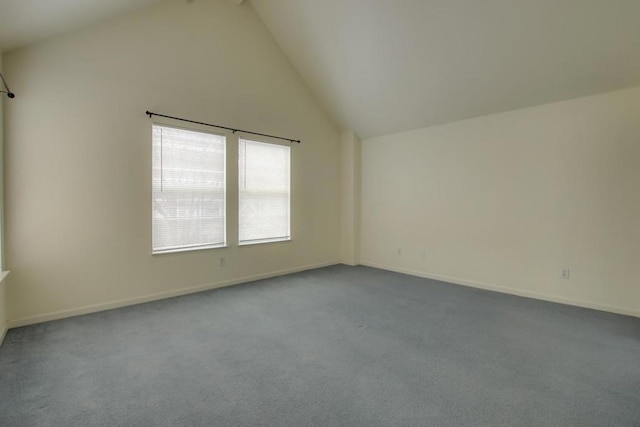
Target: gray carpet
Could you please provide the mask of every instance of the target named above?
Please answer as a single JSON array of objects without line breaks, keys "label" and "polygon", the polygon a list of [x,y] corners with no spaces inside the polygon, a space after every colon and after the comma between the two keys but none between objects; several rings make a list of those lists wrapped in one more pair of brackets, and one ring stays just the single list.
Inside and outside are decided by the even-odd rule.
[{"label": "gray carpet", "polygon": [[0,426],[419,426],[640,426],[640,319],[494,293],[363,267],[335,266],[243,285],[11,330],[0,350]]}]

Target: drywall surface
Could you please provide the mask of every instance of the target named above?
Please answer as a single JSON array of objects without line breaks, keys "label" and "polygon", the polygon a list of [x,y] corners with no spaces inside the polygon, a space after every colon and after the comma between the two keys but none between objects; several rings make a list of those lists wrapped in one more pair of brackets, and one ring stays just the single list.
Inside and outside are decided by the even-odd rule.
[{"label": "drywall surface", "polygon": [[[3,183],[4,171],[3,153],[4,120],[3,105],[6,98],[5,94],[1,94],[0,103],[0,345],[6,332],[7,319],[6,302],[6,296],[4,274],[2,274],[3,269],[4,233],[3,227],[4,199],[3,193],[4,187]],[[2,55],[0,55],[0,72],[2,72]]]},{"label": "drywall surface", "polygon": [[[465,284],[640,316],[640,169],[640,87],[499,114],[398,134],[364,140],[362,152],[362,263]],[[569,269],[569,279],[561,278],[562,269]]]},{"label": "drywall surface", "polygon": [[341,234],[341,254],[340,259],[342,263],[350,265],[355,265],[359,264],[360,254],[360,225],[361,163],[361,142],[357,135],[352,131],[346,131],[341,134]]},{"label": "drywall surface", "polygon": [[[238,6],[224,0],[188,2],[166,1],[131,14],[4,54],[5,71],[18,96],[6,111],[6,210],[7,238],[6,265],[11,271],[9,319],[16,325],[106,308],[269,275],[337,262],[339,255],[340,200],[339,189],[340,133],[321,110],[248,3]],[[151,256],[151,123],[145,110],[303,140],[292,147],[292,240],[288,242],[237,247],[237,136],[228,132],[228,248]]]}]

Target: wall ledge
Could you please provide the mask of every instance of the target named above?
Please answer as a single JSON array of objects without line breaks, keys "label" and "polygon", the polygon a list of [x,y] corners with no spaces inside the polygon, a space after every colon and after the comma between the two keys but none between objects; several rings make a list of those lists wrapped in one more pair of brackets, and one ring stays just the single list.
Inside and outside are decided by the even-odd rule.
[{"label": "wall ledge", "polygon": [[463,279],[434,274],[408,269],[398,268],[378,263],[361,261],[361,265],[410,275],[454,284],[508,294],[523,297],[574,306],[636,317],[640,317],[640,310],[624,307],[620,307],[586,301],[567,298],[548,294],[544,294],[525,290],[494,285]]}]

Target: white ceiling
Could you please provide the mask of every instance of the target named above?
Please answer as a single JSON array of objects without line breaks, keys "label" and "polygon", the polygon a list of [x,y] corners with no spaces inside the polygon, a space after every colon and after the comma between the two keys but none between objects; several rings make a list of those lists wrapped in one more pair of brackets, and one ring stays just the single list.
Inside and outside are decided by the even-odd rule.
[{"label": "white ceiling", "polygon": [[131,11],[158,1],[159,0],[0,0],[0,52],[27,45],[33,42],[111,17]]},{"label": "white ceiling", "polygon": [[[640,84],[640,0],[251,0],[252,4],[301,75],[329,113],[342,128],[355,130],[361,137],[383,135],[528,106],[536,105]],[[148,5],[160,0],[0,0],[0,51],[5,51]]]},{"label": "white ceiling", "polygon": [[327,110],[343,128],[353,129],[362,137],[382,135],[616,89],[640,84],[640,0],[258,0],[250,1],[294,65]]}]

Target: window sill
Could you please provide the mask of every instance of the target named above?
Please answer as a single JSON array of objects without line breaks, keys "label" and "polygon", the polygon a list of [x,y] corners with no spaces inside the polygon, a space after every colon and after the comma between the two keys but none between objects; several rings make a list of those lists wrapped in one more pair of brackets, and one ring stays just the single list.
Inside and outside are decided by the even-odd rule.
[{"label": "window sill", "polygon": [[285,238],[278,238],[268,239],[254,240],[242,242],[239,242],[239,246],[247,246],[263,244],[267,243],[288,242],[292,241],[291,240],[290,236]]},{"label": "window sill", "polygon": [[180,253],[205,250],[214,249],[225,248],[229,247],[225,244],[221,245],[210,245],[198,247],[192,247],[172,249],[157,251],[152,251],[151,255],[153,256],[160,255]]}]

